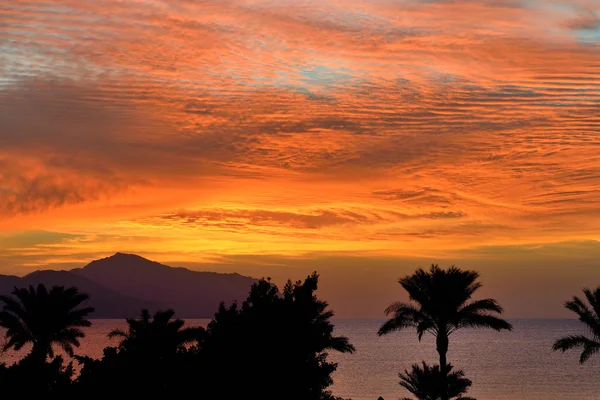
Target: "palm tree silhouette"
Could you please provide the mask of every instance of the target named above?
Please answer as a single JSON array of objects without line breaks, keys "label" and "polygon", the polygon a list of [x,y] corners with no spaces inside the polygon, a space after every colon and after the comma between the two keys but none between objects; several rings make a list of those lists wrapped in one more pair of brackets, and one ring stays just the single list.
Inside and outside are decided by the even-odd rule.
[{"label": "palm tree silhouette", "polygon": [[139,319],[131,318],[126,319],[128,326],[127,332],[117,328],[109,333],[109,338],[122,338],[118,348],[124,351],[152,357],[153,356],[163,357],[173,355],[178,351],[183,349],[188,345],[200,341],[205,331],[202,327],[193,327],[182,329],[185,323],[182,319],[173,319],[175,312],[171,309],[162,311],[158,311],[151,317],[148,309],[143,309]]},{"label": "palm tree silhouette", "polygon": [[43,363],[48,356],[54,357],[53,345],[58,345],[71,357],[74,353],[73,347],[80,347],[79,339],[85,336],[82,328],[91,326],[91,322],[85,318],[94,311],[93,307],[77,308],[85,301],[89,299],[88,295],[80,292],[74,287],[53,286],[49,291],[42,283],[36,287],[32,286],[28,288],[14,288],[11,296],[0,296],[0,300],[5,304],[0,314],[0,326],[6,328],[5,336],[7,340],[3,347],[4,351],[12,348],[16,351],[21,349],[27,344],[32,344],[32,349],[28,356],[34,361]]},{"label": "palm tree silhouette", "polygon": [[[447,365],[447,377],[442,372],[439,365],[430,366],[423,361],[422,366],[418,364],[413,364],[411,371],[405,370],[405,373],[398,374],[401,380],[400,385],[414,395],[417,400],[439,400],[445,392],[444,388],[445,380],[447,383],[447,395],[449,399],[464,400],[476,400],[470,397],[462,397],[467,391],[472,384],[471,380],[464,378],[464,374],[462,370],[452,372],[452,365]],[[414,400],[406,397],[400,400]]]},{"label": "palm tree silhouette", "polygon": [[[402,287],[408,292],[411,303],[397,302],[389,306],[385,311],[387,315],[393,316],[381,326],[378,332],[379,336],[409,328],[416,328],[419,341],[423,338],[424,333],[429,332],[436,338],[436,349],[439,355],[440,368],[444,371],[448,370],[447,356],[450,334],[462,328],[490,328],[498,331],[505,330],[512,330],[511,324],[495,315],[502,313],[503,309],[494,299],[471,300],[472,296],[482,285],[478,280],[480,274],[475,271],[465,270],[452,266],[446,270],[440,268],[436,265],[431,265],[429,272],[419,268],[415,273],[398,280]],[[449,400],[447,394],[442,393],[441,400]]]},{"label": "palm tree silhouette", "polygon": [[584,287],[583,291],[588,302],[589,306],[584,303],[579,297],[574,296],[572,300],[565,302],[565,307],[578,315],[580,320],[589,330],[592,336],[591,338],[584,335],[570,335],[557,340],[554,344],[552,348],[555,352],[559,350],[563,352],[570,349],[579,348],[583,349],[579,360],[581,364],[585,363],[591,356],[600,350],[600,287],[593,290]]}]

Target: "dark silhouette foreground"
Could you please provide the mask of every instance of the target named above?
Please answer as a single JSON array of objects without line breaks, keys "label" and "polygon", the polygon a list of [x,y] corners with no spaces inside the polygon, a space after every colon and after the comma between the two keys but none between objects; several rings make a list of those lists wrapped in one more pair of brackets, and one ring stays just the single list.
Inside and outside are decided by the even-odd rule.
[{"label": "dark silhouette foreground", "polygon": [[[397,302],[388,307],[385,312],[392,317],[380,327],[378,334],[383,335],[409,328],[416,328],[419,342],[425,333],[431,333],[436,339],[436,349],[439,355],[439,378],[441,387],[447,387],[448,390],[441,390],[438,397],[430,397],[418,398],[422,400],[447,400],[451,398],[449,391],[449,378],[450,369],[447,359],[450,335],[461,328],[485,328],[497,330],[511,330],[512,326],[507,322],[496,315],[503,313],[502,307],[493,299],[472,300],[472,295],[483,285],[478,281],[479,273],[475,271],[463,270],[453,266],[445,270],[440,268],[436,265],[432,265],[428,271],[419,269],[413,274],[400,279],[399,282],[409,295],[410,303]],[[425,371],[425,375],[434,373]]]},{"label": "dark silhouette foreground", "polygon": [[253,286],[247,299],[241,306],[235,304],[229,307],[222,304],[208,328],[206,338],[200,350],[200,357],[205,368],[203,374],[207,379],[210,394],[216,398],[245,399],[277,399],[302,400],[334,399],[327,389],[333,382],[331,376],[338,365],[327,361],[327,351],[353,352],[354,348],[346,338],[333,336],[333,326],[329,319],[333,316],[326,302],[319,300],[315,295],[318,285],[318,276],[315,272],[303,282],[288,282],[281,295],[276,287],[267,280],[262,280]]},{"label": "dark silhouette foreground", "polygon": [[585,363],[589,358],[600,350],[600,286],[592,291],[588,288],[582,289],[589,305],[585,304],[585,302],[575,295],[572,300],[565,303],[565,307],[578,315],[579,321],[583,323],[591,334],[591,337],[583,335],[573,335],[564,337],[556,341],[553,346],[554,351],[565,351],[576,348],[581,348],[582,352],[579,360],[581,364]]},{"label": "dark silhouette foreground", "polygon": [[[329,351],[352,353],[355,349],[345,337],[334,336],[333,313],[316,295],[318,276],[315,272],[303,281],[287,282],[282,292],[267,278],[253,284],[245,301],[228,305],[221,303],[208,327],[186,327],[183,320],[176,318],[173,310],[156,311],[153,315],[144,308],[139,318],[126,319],[128,329],[111,331],[109,337],[120,340],[116,346],[105,348],[102,359],[76,356],[73,351],[79,346],[93,308],[84,306],[89,297],[73,287],[54,286],[49,290],[43,285],[13,290],[11,296],[1,296],[0,326],[6,329],[3,351],[29,349],[28,355],[10,367],[0,363],[0,394],[30,398],[100,398],[113,396],[139,398],[175,398],[195,393],[200,399],[337,400],[329,390],[337,365],[327,360]],[[377,331],[380,336],[408,328],[416,328],[419,341],[427,331],[435,337],[440,360],[439,365],[417,364],[399,374],[401,386],[419,400],[476,400],[465,396],[472,383],[461,370],[455,371],[447,359],[450,335],[461,328],[488,328],[508,331],[513,327],[498,316],[503,310],[494,299],[473,300],[472,296],[481,286],[478,273],[451,267],[445,270],[433,264],[428,271],[421,269],[399,281],[408,294],[410,302],[395,302],[385,312],[392,317]],[[600,350],[600,286],[594,290],[584,289],[585,301],[577,297],[565,303],[566,308],[576,313],[592,335],[573,335],[556,340],[552,350],[583,349],[579,361],[583,363]],[[79,364],[79,374],[75,373],[73,361],[65,362],[62,356],[55,356],[56,347]]]},{"label": "dark silhouette foreground", "polygon": [[83,366],[80,375],[75,383],[75,389],[83,395],[92,391],[107,397],[112,393],[120,393],[130,395],[168,395],[181,394],[195,381],[187,369],[193,367],[191,346],[197,346],[203,339],[205,331],[202,327],[184,328],[184,320],[174,318],[174,310],[157,311],[151,318],[149,311],[143,309],[139,319],[126,319],[128,327],[126,331],[115,329],[109,333],[109,337],[122,339],[117,347],[109,347],[105,349],[103,359],[97,360],[87,357],[76,357]]},{"label": "dark silhouette foreground", "polygon": [[346,338],[333,336],[334,328],[330,320],[333,315],[327,304],[316,297],[319,276],[315,272],[303,282],[288,282],[282,292],[268,280],[261,280],[252,286],[247,299],[241,304],[221,305],[207,329],[185,327],[184,320],[176,319],[174,310],[157,311],[153,316],[145,309],[138,319],[127,319],[127,330],[113,330],[109,336],[120,339],[118,346],[105,348],[102,359],[74,356],[82,369],[76,379],[72,362],[65,366],[62,357],[54,357],[53,345],[59,345],[70,357],[84,335],[80,328],[91,326],[86,317],[92,308],[77,308],[88,297],[73,288],[54,287],[49,292],[42,284],[36,289],[15,289],[15,298],[3,297],[4,309],[0,314],[0,324],[7,328],[7,348],[20,349],[28,343],[33,345],[29,354],[20,362],[11,366],[0,365],[0,388],[3,394],[57,398],[108,397],[118,393],[120,397],[155,397],[172,398],[197,393],[200,398],[210,399],[313,400],[334,400],[328,389],[333,382],[331,376],[338,365],[327,361],[328,351],[353,352],[354,348]]},{"label": "dark silhouette foreground", "polygon": [[[417,400],[439,400],[442,396],[447,395],[449,399],[464,400],[476,400],[470,397],[462,397],[473,383],[465,377],[463,371],[452,371],[452,365],[447,365],[447,372],[442,372],[439,365],[430,366],[423,361],[422,366],[418,364],[414,364],[411,370],[399,374],[400,380],[400,385],[414,395]],[[414,400],[406,397],[401,400]]]},{"label": "dark silhouette foreground", "polygon": [[90,322],[85,318],[95,310],[91,307],[77,308],[84,302],[90,298],[85,294],[79,293],[76,288],[53,287],[48,291],[44,285],[38,285],[37,288],[32,287],[19,289],[15,288],[11,296],[0,296],[0,301],[4,303],[3,309],[0,313],[0,326],[6,329],[6,336],[8,340],[4,346],[4,351],[13,348],[18,351],[26,345],[31,344],[32,348],[29,357],[41,364],[49,357],[54,357],[53,345],[59,345],[69,356],[73,356],[73,347],[80,347],[79,339],[85,336],[81,328],[91,326]]},{"label": "dark silhouette foreground", "polygon": [[[0,300],[4,305],[0,315],[0,326],[6,329],[6,343],[2,349],[20,350],[29,344],[32,348],[25,358],[13,366],[0,368],[0,388],[5,394],[36,395],[54,395],[67,392],[70,387],[73,370],[72,364],[65,366],[62,357],[54,357],[54,346],[59,346],[68,356],[73,356],[74,348],[80,345],[79,339],[85,337],[82,329],[91,325],[86,317],[95,310],[90,307],[79,307],[82,303],[88,300],[88,296],[79,292],[76,288],[53,287],[49,290],[43,285],[19,289],[15,288],[11,296],[0,296]],[[52,362],[46,362],[49,357]]]}]

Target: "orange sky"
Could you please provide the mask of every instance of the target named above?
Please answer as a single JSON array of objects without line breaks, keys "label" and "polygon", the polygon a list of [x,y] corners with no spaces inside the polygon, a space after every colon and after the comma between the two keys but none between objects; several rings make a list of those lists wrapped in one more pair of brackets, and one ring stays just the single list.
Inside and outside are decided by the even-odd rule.
[{"label": "orange sky", "polygon": [[[316,268],[323,272],[323,291],[343,316],[379,316],[386,303],[402,295],[394,280],[416,266],[454,263],[483,271],[486,287],[515,316],[562,316],[561,303],[583,286],[600,285],[600,3],[595,0],[432,0],[212,0],[122,0],[15,0],[0,8],[0,273],[24,274],[35,269],[77,266],[117,251],[133,252],[162,262],[205,269],[298,278]],[[527,295],[524,280],[537,286]]]}]

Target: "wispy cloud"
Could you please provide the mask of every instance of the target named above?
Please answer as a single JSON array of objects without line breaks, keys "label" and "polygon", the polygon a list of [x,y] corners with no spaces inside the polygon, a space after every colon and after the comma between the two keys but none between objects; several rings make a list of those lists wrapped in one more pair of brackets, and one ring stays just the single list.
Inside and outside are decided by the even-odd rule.
[{"label": "wispy cloud", "polygon": [[600,196],[600,66],[597,42],[599,7],[597,1],[370,1],[348,0],[304,1],[223,0],[124,2],[67,0],[45,1],[18,0],[3,8],[0,31],[0,212],[0,230],[52,228],[114,238],[96,245],[122,244],[129,235],[131,248],[144,250],[158,241],[167,251],[185,253],[190,247],[221,255],[264,251],[267,243],[280,254],[296,254],[312,250],[429,254],[432,248],[448,252],[485,245],[515,245],[598,238]]}]

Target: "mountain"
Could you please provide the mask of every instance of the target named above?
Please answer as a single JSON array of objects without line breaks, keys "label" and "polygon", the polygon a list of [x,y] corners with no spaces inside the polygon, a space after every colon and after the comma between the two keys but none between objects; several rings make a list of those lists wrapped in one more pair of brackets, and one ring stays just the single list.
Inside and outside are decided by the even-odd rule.
[{"label": "mountain", "polygon": [[83,268],[71,270],[70,273],[97,283],[116,292],[130,296],[134,298],[157,303],[160,308],[172,308],[177,312],[177,316],[183,318],[212,318],[217,309],[220,302],[230,303],[234,301],[242,301],[247,297],[249,290],[255,279],[237,274],[223,274],[211,272],[202,272],[181,268],[174,268],[131,254],[117,253],[110,257],[94,261]]},{"label": "mountain", "polygon": [[48,287],[55,286],[74,286],[91,297],[87,304],[96,308],[91,318],[122,318],[138,316],[144,307],[152,312],[161,309],[173,308],[179,318],[212,318],[217,310],[220,302],[242,301],[247,297],[249,290],[255,279],[237,274],[222,274],[210,272],[199,272],[181,268],[174,268],[131,254],[117,253],[110,257],[94,261],[84,267],[67,271],[39,270],[23,277],[0,275],[0,294],[10,294],[15,287],[26,287],[43,283]]},{"label": "mountain", "polygon": [[56,271],[46,270],[44,271],[37,271],[22,277],[0,275],[0,294],[10,294],[15,287],[28,287],[30,284],[36,286],[41,283],[49,287],[57,285],[60,286],[75,286],[82,292],[86,293],[90,296],[90,300],[84,304],[96,308],[92,318],[125,318],[139,315],[141,308],[156,309],[159,307],[157,302],[149,300],[141,300],[122,294],[95,282],[85,277],[66,271]]}]

